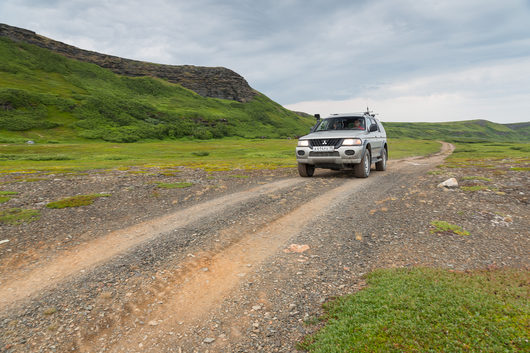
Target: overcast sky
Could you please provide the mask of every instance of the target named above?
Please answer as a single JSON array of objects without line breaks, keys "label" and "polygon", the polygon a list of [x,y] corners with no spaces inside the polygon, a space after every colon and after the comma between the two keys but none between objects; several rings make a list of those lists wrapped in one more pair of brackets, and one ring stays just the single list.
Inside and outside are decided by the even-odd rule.
[{"label": "overcast sky", "polygon": [[366,1],[266,0],[256,1],[234,0],[39,0],[0,0],[0,22],[34,31],[40,34],[81,48],[132,59],[175,65],[225,66],[244,76],[252,87],[290,109],[323,114],[365,110],[367,105],[376,112],[383,121],[444,121],[484,119],[501,123],[530,121],[530,0],[380,0]]}]

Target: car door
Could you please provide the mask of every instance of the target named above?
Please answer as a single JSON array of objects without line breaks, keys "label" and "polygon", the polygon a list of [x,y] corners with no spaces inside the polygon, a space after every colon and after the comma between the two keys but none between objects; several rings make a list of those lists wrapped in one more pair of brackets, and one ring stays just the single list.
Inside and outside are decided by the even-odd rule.
[{"label": "car door", "polygon": [[377,127],[377,125],[374,120],[368,117],[366,119],[369,133],[370,137],[369,136],[372,148],[372,158],[380,157],[382,145],[380,133],[379,127],[376,131],[370,132],[370,127],[375,123]]}]

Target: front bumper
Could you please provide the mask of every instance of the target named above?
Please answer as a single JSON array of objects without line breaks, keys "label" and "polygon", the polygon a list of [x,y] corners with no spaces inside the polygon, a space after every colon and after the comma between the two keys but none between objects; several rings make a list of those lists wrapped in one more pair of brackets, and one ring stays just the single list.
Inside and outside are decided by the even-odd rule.
[{"label": "front bumper", "polygon": [[334,165],[339,168],[347,168],[354,164],[357,164],[361,162],[364,146],[342,146],[337,148],[336,148],[331,152],[320,152],[314,151],[312,147],[296,147],[296,155],[298,163],[308,164],[317,166],[321,165],[325,166]]}]

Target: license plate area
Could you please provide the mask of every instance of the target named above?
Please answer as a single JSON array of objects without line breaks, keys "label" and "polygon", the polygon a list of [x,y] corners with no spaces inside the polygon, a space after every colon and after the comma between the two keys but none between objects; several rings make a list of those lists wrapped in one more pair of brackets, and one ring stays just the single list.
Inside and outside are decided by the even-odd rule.
[{"label": "license plate area", "polygon": [[334,151],[334,146],[314,146],[313,149],[314,151],[323,152],[330,152]]}]

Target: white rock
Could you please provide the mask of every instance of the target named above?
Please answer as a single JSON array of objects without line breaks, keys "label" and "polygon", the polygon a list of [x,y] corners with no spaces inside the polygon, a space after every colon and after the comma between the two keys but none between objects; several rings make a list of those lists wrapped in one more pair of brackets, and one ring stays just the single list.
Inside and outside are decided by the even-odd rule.
[{"label": "white rock", "polygon": [[457,178],[450,178],[439,184],[438,185],[437,187],[441,188],[445,187],[446,188],[454,188],[458,187],[458,183],[456,179]]}]

